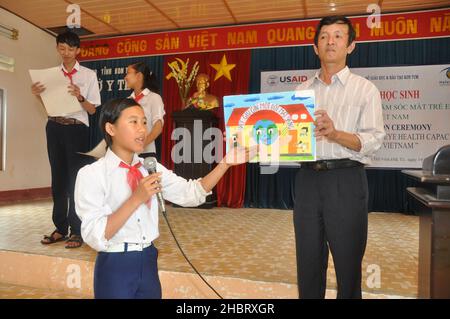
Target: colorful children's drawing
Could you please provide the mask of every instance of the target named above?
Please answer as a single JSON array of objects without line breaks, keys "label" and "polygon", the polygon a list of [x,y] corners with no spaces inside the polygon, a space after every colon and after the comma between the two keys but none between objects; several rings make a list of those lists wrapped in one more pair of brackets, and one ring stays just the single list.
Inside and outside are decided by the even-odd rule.
[{"label": "colorful children's drawing", "polygon": [[314,110],[315,106],[314,91],[310,90],[298,91],[228,96],[224,96],[224,115],[228,151],[231,145],[238,146],[246,146],[259,145],[259,155],[252,162],[259,162],[310,161],[316,160],[315,139],[313,135]]}]

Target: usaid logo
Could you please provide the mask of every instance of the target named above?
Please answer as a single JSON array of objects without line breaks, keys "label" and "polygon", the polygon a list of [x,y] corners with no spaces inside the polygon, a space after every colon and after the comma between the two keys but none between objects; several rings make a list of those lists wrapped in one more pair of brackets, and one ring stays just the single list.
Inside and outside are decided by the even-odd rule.
[{"label": "usaid logo", "polygon": [[279,84],[279,83],[293,85],[297,85],[302,83],[308,80],[308,77],[305,75],[283,75],[279,76],[274,74],[267,76],[266,83],[270,86],[275,86]]},{"label": "usaid logo", "polygon": [[279,82],[278,76],[274,75],[271,75],[267,78],[266,83],[270,86],[274,86],[278,84]]},{"label": "usaid logo", "polygon": [[280,77],[280,81],[281,83],[296,84],[300,84],[306,81],[307,81],[308,77],[305,75],[289,75],[287,76],[282,76]]}]

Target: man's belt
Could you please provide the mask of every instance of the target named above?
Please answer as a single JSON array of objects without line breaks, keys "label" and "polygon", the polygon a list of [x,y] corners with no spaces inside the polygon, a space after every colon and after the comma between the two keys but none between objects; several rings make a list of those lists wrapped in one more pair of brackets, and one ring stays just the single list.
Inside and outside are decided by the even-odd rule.
[{"label": "man's belt", "polygon": [[55,117],[50,117],[49,115],[48,120],[64,125],[67,125],[80,124],[84,125],[84,123],[76,119],[71,118],[59,117],[61,116]]},{"label": "man's belt", "polygon": [[348,159],[339,159],[335,160],[322,160],[311,162],[302,162],[301,164],[301,168],[310,169],[317,171],[321,171],[328,170],[343,168],[349,168],[354,167],[363,166],[363,164],[357,161],[352,160]]}]

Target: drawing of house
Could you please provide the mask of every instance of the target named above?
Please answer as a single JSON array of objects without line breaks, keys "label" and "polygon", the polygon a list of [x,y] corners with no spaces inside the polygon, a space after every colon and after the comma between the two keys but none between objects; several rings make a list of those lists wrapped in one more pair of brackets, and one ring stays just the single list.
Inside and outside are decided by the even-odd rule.
[{"label": "drawing of house", "polygon": [[[232,136],[234,145],[240,145],[245,146],[257,144],[266,148],[267,154],[271,154],[273,145],[278,139],[280,148],[280,157],[299,154],[308,155],[312,155],[311,135],[313,131],[313,119],[304,104],[290,104],[286,105],[276,105],[284,109],[280,111],[279,108],[258,110],[249,116],[247,111],[250,107],[235,107],[232,112],[226,124],[227,136]],[[289,128],[287,121],[288,117],[292,122]]]}]

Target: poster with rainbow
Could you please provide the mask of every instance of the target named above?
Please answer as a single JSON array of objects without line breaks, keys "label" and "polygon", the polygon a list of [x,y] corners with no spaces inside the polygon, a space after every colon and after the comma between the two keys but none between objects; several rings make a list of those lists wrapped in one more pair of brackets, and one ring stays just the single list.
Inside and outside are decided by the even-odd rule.
[{"label": "poster with rainbow", "polygon": [[313,133],[314,127],[314,121],[315,99],[313,90],[297,91],[242,95],[224,96],[224,117],[226,132],[226,141],[227,151],[233,146],[246,146],[259,145],[259,155],[252,160],[252,162],[271,163],[307,161],[316,161],[316,141]]}]

